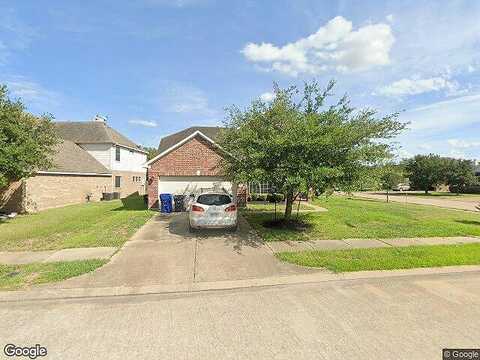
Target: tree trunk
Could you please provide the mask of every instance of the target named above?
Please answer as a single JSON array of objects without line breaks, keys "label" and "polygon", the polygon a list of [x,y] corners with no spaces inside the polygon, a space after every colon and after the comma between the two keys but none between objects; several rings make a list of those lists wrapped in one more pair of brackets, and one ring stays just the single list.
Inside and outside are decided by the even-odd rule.
[{"label": "tree trunk", "polygon": [[389,190],[387,189],[386,194],[386,198],[388,204],[389,201]]},{"label": "tree trunk", "polygon": [[286,204],[284,217],[285,221],[290,221],[292,212],[292,208],[294,200],[294,198],[293,193],[288,193],[286,196]]},{"label": "tree trunk", "polygon": [[428,188],[424,190],[425,194],[427,195],[429,193],[429,189]]}]

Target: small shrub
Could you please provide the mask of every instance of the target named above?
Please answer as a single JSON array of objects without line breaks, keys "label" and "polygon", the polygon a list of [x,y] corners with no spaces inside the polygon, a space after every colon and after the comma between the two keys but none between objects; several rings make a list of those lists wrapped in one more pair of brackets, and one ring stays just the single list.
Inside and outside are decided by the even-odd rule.
[{"label": "small shrub", "polygon": [[276,203],[284,201],[284,195],[282,194],[277,193],[275,194],[268,194],[266,198],[267,201],[271,203],[278,202]]},{"label": "small shrub", "polygon": [[267,199],[267,195],[265,195],[261,194],[257,196],[257,201],[266,201]]},{"label": "small shrub", "polygon": [[475,194],[480,194],[480,185],[476,185],[456,186],[451,186],[453,185],[449,186],[449,191],[452,193]]}]

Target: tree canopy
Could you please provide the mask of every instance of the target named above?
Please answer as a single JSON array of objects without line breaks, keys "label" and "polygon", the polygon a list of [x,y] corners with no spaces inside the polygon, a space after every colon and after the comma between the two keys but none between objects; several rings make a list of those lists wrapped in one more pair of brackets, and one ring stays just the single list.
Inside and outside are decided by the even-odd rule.
[{"label": "tree canopy", "polygon": [[425,193],[441,184],[449,185],[451,190],[457,192],[461,192],[465,187],[473,184],[477,181],[474,172],[474,162],[470,160],[455,159],[433,154],[428,155],[418,155],[406,161],[405,166],[412,188],[425,191]]},{"label": "tree canopy", "polygon": [[330,82],[323,90],[316,81],[305,84],[301,90],[294,86],[284,89],[274,85],[275,98],[270,102],[265,102],[260,99],[255,100],[244,110],[234,106],[229,109],[225,125],[227,129],[222,132],[219,142],[228,155],[222,165],[224,172],[231,180],[239,182],[261,181],[270,183],[279,193],[284,193],[286,200],[285,220],[290,220],[292,203],[301,192],[312,190],[321,193],[332,187],[348,190],[354,189],[376,164],[383,162],[391,157],[391,145],[386,141],[399,133],[406,126],[397,120],[397,113],[378,118],[376,110],[370,109],[356,110],[350,104],[348,97],[344,96],[330,107],[325,102],[332,94],[334,82]]},{"label": "tree canopy", "polygon": [[9,183],[24,178],[29,177],[41,168],[47,168],[51,166],[51,155],[53,154],[55,145],[59,142],[52,121],[52,116],[48,115],[38,116],[33,115],[27,112],[23,103],[19,100],[11,100],[8,96],[7,88],[4,86],[0,86],[0,189],[6,187]]},{"label": "tree canopy", "polygon": [[152,147],[142,146],[142,149],[147,152],[147,160],[150,160],[157,156],[159,153],[158,149],[154,147]]},{"label": "tree canopy", "polygon": [[446,158],[445,184],[449,185],[450,191],[458,193],[463,192],[469,186],[473,185],[477,183],[477,179],[475,175],[475,164],[473,160],[458,159]]}]

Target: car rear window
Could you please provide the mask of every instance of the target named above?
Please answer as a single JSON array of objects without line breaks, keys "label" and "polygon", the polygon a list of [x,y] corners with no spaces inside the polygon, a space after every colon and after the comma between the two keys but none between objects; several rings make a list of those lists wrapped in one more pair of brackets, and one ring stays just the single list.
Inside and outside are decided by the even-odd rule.
[{"label": "car rear window", "polygon": [[197,202],[204,205],[225,205],[231,203],[231,199],[228,195],[218,194],[203,194],[198,197]]}]

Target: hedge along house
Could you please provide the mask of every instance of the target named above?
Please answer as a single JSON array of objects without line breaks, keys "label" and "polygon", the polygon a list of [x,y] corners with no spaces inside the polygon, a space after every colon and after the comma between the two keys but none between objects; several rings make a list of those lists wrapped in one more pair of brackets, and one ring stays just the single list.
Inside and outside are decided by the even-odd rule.
[{"label": "hedge along house", "polygon": [[48,169],[41,169],[33,177],[16,182],[0,195],[1,210],[7,212],[33,212],[45,209],[90,201],[100,201],[104,193],[118,192],[121,198],[134,193],[144,194],[146,153],[134,143],[107,125],[105,119],[96,117],[94,121],[84,122],[59,122],[55,123],[59,136],[64,140],[57,146],[52,160],[53,166]]},{"label": "hedge along house", "polygon": [[220,162],[224,158],[224,153],[216,142],[222,127],[191,127],[184,130],[162,138],[158,147],[159,155],[147,162],[147,182],[148,208],[159,208],[159,194],[166,193],[182,195],[188,195],[202,188],[223,188],[237,196],[237,186],[225,178],[219,166]]}]

